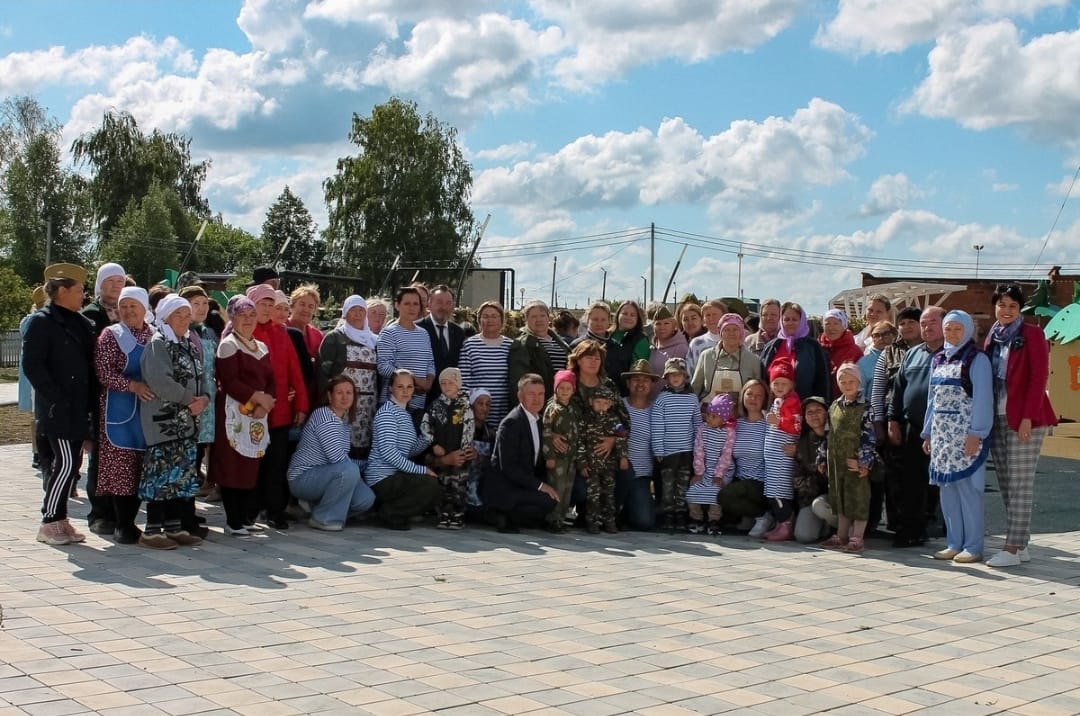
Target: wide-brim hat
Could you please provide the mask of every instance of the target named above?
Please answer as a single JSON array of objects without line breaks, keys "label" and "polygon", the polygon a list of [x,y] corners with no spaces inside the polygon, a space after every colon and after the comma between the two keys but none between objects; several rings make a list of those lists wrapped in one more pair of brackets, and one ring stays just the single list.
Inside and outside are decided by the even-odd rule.
[{"label": "wide-brim hat", "polygon": [[624,380],[634,376],[644,376],[649,378],[654,381],[660,380],[660,376],[651,371],[651,366],[648,360],[644,359],[637,359],[631,366],[630,370],[620,374]]}]

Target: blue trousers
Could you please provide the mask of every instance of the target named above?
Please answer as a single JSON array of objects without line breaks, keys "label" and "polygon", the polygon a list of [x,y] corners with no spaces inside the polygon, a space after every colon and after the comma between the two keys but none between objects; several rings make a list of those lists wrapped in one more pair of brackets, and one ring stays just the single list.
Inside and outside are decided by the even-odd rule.
[{"label": "blue trousers", "polygon": [[939,499],[945,523],[947,545],[949,549],[964,550],[977,555],[983,555],[985,526],[983,501],[985,482],[985,463],[980,469],[968,478],[940,485]]},{"label": "blue trousers", "polygon": [[374,493],[361,478],[360,468],[357,463],[350,459],[346,459],[339,462],[310,468],[299,475],[289,480],[290,491],[296,498],[306,500],[313,504],[312,518],[321,523],[343,525],[349,516],[361,514],[371,508],[375,499]]},{"label": "blue trousers", "polygon": [[637,477],[631,469],[618,471],[616,475],[616,502],[626,526],[635,530],[648,531],[655,525],[655,508],[651,492],[651,477]]}]

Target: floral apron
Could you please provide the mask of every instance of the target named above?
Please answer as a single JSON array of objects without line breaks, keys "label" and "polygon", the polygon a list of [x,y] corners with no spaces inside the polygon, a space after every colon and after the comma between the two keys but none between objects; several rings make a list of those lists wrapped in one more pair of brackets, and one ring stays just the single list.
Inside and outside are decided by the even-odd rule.
[{"label": "floral apron", "polygon": [[931,427],[930,483],[938,485],[946,484],[970,477],[983,466],[989,453],[989,440],[983,440],[980,452],[974,457],[964,456],[964,445],[971,425],[973,401],[962,385],[962,361],[945,362],[935,368],[931,376],[930,383],[934,388],[934,412]]}]

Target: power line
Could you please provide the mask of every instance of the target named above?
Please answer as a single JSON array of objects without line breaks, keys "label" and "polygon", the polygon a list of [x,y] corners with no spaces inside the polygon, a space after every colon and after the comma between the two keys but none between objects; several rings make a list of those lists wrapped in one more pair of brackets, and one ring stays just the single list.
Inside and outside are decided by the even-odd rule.
[{"label": "power line", "polygon": [[1041,247],[1038,255],[1029,272],[1028,276],[1030,279],[1042,256],[1053,232],[1057,225],[1065,206],[1069,199],[1079,176],[1080,178],[1080,165],[1078,165],[1068,189]]}]

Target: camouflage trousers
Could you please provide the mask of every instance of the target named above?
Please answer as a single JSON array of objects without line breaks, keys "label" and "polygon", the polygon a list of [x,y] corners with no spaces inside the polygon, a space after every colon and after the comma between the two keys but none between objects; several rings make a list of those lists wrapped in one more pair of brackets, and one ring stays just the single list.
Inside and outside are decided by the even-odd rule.
[{"label": "camouflage trousers", "polygon": [[559,502],[546,519],[551,526],[561,524],[571,506],[572,500],[572,490],[574,485],[576,474],[573,457],[568,455],[557,455],[555,459],[555,466],[546,470],[546,481],[558,494]]},{"label": "camouflage trousers", "polygon": [[668,516],[687,513],[685,498],[692,472],[693,456],[691,451],[670,454],[660,459],[659,472],[661,480],[661,490],[660,509],[661,515]]},{"label": "camouflage trousers", "polygon": [[586,511],[587,523],[591,526],[597,526],[614,525],[617,513],[615,499],[615,479],[618,463],[613,460],[595,460],[588,465],[588,475],[586,479]]},{"label": "camouflage trousers", "polygon": [[440,474],[438,479],[442,487],[442,496],[438,509],[438,516],[440,521],[463,522],[467,503],[469,471],[465,468],[460,470],[453,470]]}]

